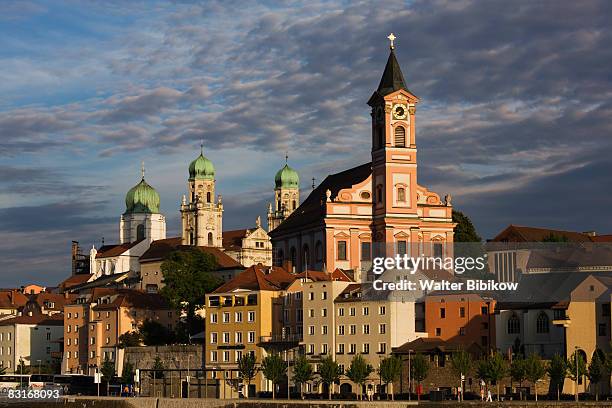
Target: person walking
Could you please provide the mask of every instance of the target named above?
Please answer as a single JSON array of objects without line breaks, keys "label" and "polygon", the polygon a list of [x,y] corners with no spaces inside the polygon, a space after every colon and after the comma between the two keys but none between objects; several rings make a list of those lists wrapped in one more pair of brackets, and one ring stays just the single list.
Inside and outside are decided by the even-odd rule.
[{"label": "person walking", "polygon": [[487,393],[487,397],[486,402],[490,402],[494,401],[492,399],[492,395],[491,390],[488,390]]}]

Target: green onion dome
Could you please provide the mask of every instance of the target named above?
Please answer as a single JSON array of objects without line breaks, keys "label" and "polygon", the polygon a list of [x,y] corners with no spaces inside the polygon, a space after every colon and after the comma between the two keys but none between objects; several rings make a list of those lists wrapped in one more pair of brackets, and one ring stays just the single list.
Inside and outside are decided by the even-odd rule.
[{"label": "green onion dome", "polygon": [[143,177],[139,183],[128,191],[125,199],[126,207],[126,213],[159,213],[160,203],[160,199],[159,195],[155,189],[147,183]]},{"label": "green onion dome", "polygon": [[279,170],[276,174],[275,178],[275,182],[276,188],[299,188],[299,177],[298,173],[287,164]]},{"label": "green onion dome", "polygon": [[214,180],[215,174],[215,170],[213,165],[211,161],[203,155],[202,151],[199,156],[193,161],[191,163],[189,167],[189,180]]}]

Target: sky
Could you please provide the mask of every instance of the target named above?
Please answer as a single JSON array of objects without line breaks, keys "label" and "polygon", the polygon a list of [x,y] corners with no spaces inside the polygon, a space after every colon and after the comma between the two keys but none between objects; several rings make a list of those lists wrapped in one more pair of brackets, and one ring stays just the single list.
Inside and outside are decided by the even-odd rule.
[{"label": "sky", "polygon": [[313,180],[370,161],[370,119],[367,101],[376,88],[389,53],[387,34],[396,34],[396,53],[409,89],[422,99],[417,108],[417,144],[419,151],[419,183],[442,195],[452,194],[454,207],[470,216],[483,238],[492,238],[509,223],[612,234],[612,137],[612,1],[386,1],[382,2],[294,1],[199,2],[177,1],[3,1],[0,28],[0,288],[33,283],[55,285],[70,274],[70,242],[77,239],[85,249],[118,241],[118,218],[125,209],[124,194],[139,181],[141,161],[145,162],[147,181],[159,191],[170,237],[179,234],[179,200],[186,190],[188,164],[199,154],[200,142],[216,167],[217,192],[223,195],[225,229],[253,226],[273,197],[274,177],[288,151],[290,165],[300,172],[303,200],[310,190]]}]

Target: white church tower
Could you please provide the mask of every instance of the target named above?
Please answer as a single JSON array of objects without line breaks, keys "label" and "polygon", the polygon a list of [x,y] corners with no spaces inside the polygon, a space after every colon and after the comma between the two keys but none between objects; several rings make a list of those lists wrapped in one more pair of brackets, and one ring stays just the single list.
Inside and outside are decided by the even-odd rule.
[{"label": "white church tower", "polygon": [[208,246],[222,248],[222,219],[223,207],[221,194],[215,199],[215,170],[211,161],[204,156],[201,148],[200,155],[190,164],[188,184],[189,198],[183,196],[181,207],[182,233],[182,245]]}]

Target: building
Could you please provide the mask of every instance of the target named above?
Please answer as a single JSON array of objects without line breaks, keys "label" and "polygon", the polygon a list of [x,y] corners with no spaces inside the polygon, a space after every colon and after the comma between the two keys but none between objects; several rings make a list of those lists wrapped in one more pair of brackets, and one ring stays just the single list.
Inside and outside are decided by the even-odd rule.
[{"label": "building", "polygon": [[319,270],[328,269],[354,270],[356,281],[365,280],[373,255],[382,256],[407,252],[438,256],[452,253],[453,231],[451,196],[447,196],[444,201],[435,193],[417,183],[416,106],[419,100],[407,87],[393,48],[392,48],[379,85],[368,102],[371,108],[372,124],[371,133],[372,161],[328,177],[312,191],[303,203],[276,227],[270,231],[277,265],[285,265],[287,269],[299,272],[309,269]]},{"label": "building", "polygon": [[474,344],[483,354],[496,348],[495,331],[495,299],[482,293],[433,292],[426,295],[424,300],[425,316],[425,330],[430,338],[434,338],[466,349],[474,349]]},{"label": "building", "polygon": [[[213,378],[222,378],[224,371],[237,369],[237,362],[248,353],[253,354],[258,364],[273,350],[277,350],[277,341],[283,344],[287,341],[297,346],[300,342],[298,337],[283,337],[283,333],[288,334],[287,329],[283,330],[282,322],[283,314],[283,299],[291,283],[297,278],[279,267],[265,267],[261,265],[252,265],[233,279],[206,296],[205,314],[206,318],[206,368],[216,370],[209,375]],[[248,395],[252,396],[261,391],[271,391],[271,385],[259,371],[248,389]],[[291,333],[297,332],[297,328],[290,329]]]},{"label": "building", "polygon": [[28,301],[28,297],[26,296],[20,291],[16,289],[5,289],[0,291],[0,319],[5,318],[9,316],[16,316],[18,312]]},{"label": "building", "polygon": [[[535,353],[547,360],[557,353],[570,359],[576,350],[581,354],[588,364],[595,353],[606,353],[610,351],[611,329],[611,320],[610,305],[612,293],[612,274],[604,272],[592,273],[580,273],[567,272],[524,275],[521,279],[517,291],[506,299],[500,299],[496,306],[496,336],[497,348],[505,353],[527,355]],[[567,393],[575,393],[574,382],[566,380],[562,392]],[[584,378],[579,380],[579,392],[589,391],[587,379]]]},{"label": "building", "polygon": [[139,259],[140,265],[140,276],[139,289],[151,293],[156,293],[164,286],[161,268],[162,263],[175,251],[188,250],[195,248],[214,257],[218,265],[216,270],[211,273],[224,281],[229,281],[246,268],[221,249],[215,247],[182,245],[182,237],[175,237],[162,240],[154,241],[149,248]]},{"label": "building", "polygon": [[32,367],[45,366],[50,367],[54,365],[53,354],[60,351],[60,345],[58,341],[63,336],[63,316],[59,314],[50,315],[30,312],[7,319],[0,320],[0,367],[6,368],[7,373],[19,372],[20,360],[25,367]]},{"label": "building", "polygon": [[[268,203],[268,232],[274,229],[294,211],[296,210],[300,203],[299,178],[297,171],[290,167],[287,162],[285,166],[278,171],[275,176],[274,203],[274,211],[272,203]],[[289,160],[286,155],[286,161]]]},{"label": "building", "polygon": [[230,256],[245,267],[260,264],[267,266],[272,266],[272,245],[269,236],[262,227],[259,216],[256,221],[256,226],[252,228],[228,231],[224,231],[222,235],[223,239],[223,248],[226,254]]},{"label": "building", "polygon": [[119,338],[122,334],[137,330],[147,319],[160,323],[172,331],[178,321],[177,313],[158,295],[131,289],[122,289],[94,288],[87,294],[82,294],[64,308],[64,353],[62,365],[62,373],[78,373],[92,375],[97,367],[101,367],[102,363],[107,359],[115,363],[117,374],[121,374],[122,351],[119,347]]}]

